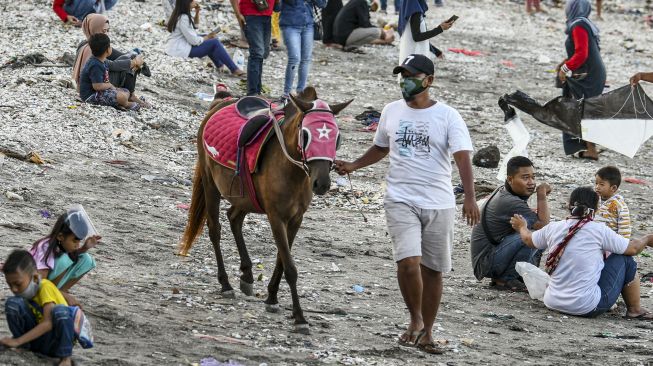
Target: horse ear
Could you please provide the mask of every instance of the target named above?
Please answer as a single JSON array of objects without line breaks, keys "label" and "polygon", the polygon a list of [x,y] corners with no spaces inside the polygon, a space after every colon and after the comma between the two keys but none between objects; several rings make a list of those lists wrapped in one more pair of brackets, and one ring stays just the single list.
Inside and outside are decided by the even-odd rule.
[{"label": "horse ear", "polygon": [[314,87],[310,86],[308,86],[301,92],[298,95],[301,99],[309,101],[313,101],[318,99],[317,94],[317,93]]},{"label": "horse ear", "polygon": [[290,94],[289,96],[294,105],[302,112],[305,112],[311,109],[313,104],[311,102],[307,102],[294,95]]},{"label": "horse ear", "polygon": [[354,99],[352,99],[346,102],[330,106],[331,109],[334,114],[335,115],[336,115],[348,106]]}]

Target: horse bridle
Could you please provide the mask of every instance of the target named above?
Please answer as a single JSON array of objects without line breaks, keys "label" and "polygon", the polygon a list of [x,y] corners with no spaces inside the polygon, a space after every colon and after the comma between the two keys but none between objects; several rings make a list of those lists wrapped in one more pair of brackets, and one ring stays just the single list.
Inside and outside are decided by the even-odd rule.
[{"label": "horse bridle", "polygon": [[[274,113],[271,105],[270,108],[270,117],[273,118],[273,127],[278,140],[282,150],[286,158],[293,164],[297,166],[303,170],[307,177],[310,177],[310,171],[308,165],[307,166],[305,147],[302,143],[302,135],[303,131],[300,127],[299,132],[299,148],[301,155],[301,160],[296,160],[288,153],[284,138],[283,137],[282,131],[279,125],[279,121],[275,118]],[[318,108],[314,108],[302,113],[303,114],[301,122],[303,122],[303,120],[308,114],[316,112],[325,112],[329,113],[334,116],[336,115],[332,111],[328,109]]]}]

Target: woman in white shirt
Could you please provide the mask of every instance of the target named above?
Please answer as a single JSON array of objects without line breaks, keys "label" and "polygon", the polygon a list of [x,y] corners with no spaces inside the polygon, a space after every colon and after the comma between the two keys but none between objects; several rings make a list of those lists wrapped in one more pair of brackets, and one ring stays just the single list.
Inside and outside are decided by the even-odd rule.
[{"label": "woman in white shirt", "polygon": [[195,28],[195,24],[190,15],[191,9],[199,7],[195,0],[176,0],[174,9],[167,24],[167,28],[170,34],[167,40],[165,51],[169,56],[199,58],[208,56],[217,68],[226,65],[233,75],[240,77],[245,75],[245,72],[237,67],[221,43],[216,37],[216,33],[212,32],[203,37],[198,34]]},{"label": "woman in white shirt", "polygon": [[[566,220],[552,223],[535,232],[528,230],[523,216],[517,215],[511,219],[512,226],[520,235],[525,244],[532,248],[549,249],[546,265],[546,269],[550,276],[550,281],[545,293],[543,301],[548,308],[572,315],[594,317],[607,311],[614,305],[621,293],[627,307],[626,318],[636,318],[646,320],[653,320],[653,314],[640,306],[640,282],[637,273],[637,264],[631,257],[640,253],[647,246],[653,247],[653,233],[638,239],[629,240],[617,234],[604,224],[592,221],[599,202],[598,194],[590,187],[579,187],[572,192],[569,202],[570,215]],[[603,251],[613,252],[605,261]]]}]

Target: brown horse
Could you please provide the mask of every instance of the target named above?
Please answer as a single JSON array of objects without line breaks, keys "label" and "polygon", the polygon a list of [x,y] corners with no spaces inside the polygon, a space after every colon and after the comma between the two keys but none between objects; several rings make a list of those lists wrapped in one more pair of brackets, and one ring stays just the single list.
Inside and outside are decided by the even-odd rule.
[{"label": "brown horse", "polygon": [[[291,96],[291,101],[284,108],[286,122],[280,127],[287,152],[296,162],[291,162],[284,153],[277,139],[267,142],[263,148],[258,172],[252,178],[258,200],[270,223],[277,250],[276,264],[268,286],[268,296],[265,302],[267,311],[278,312],[279,308],[277,295],[280,282],[283,273],[290,288],[293,306],[293,315],[296,331],[308,334],[309,328],[300,306],[296,285],[298,272],[291,254],[292,245],[305,213],[311,202],[313,193],[321,195],[327,192],[330,187],[330,174],[332,159],[306,159],[306,146],[300,148],[300,131],[307,130],[303,125],[305,117],[314,111],[317,95],[313,88],[308,88],[296,97]],[[206,221],[218,264],[218,278],[223,296],[230,297],[235,296],[226,272],[220,247],[221,225],[219,221],[219,207],[221,198],[227,199],[231,204],[227,214],[241,260],[240,290],[249,296],[253,295],[253,283],[252,264],[245,245],[242,230],[245,215],[256,211],[246,192],[241,195],[237,188],[240,177],[234,177],[234,171],[215,162],[202,144],[204,127],[213,114],[235,101],[228,100],[216,104],[205,117],[198,131],[198,160],[196,166],[189,218],[180,247],[180,255],[186,255],[196,239],[201,234]],[[331,111],[327,115],[322,108],[318,114],[331,118],[330,122],[337,129],[334,116],[348,105],[350,101],[330,107],[323,102]],[[304,161],[306,172],[296,165],[297,161]]]}]

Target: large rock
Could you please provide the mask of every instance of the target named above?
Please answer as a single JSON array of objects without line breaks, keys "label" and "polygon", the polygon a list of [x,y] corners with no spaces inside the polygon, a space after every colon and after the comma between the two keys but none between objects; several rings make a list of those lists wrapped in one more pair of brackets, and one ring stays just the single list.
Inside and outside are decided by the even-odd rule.
[{"label": "large rock", "polygon": [[473,164],[479,167],[490,168],[497,168],[501,159],[500,152],[497,146],[493,145],[480,149],[473,157]]}]

